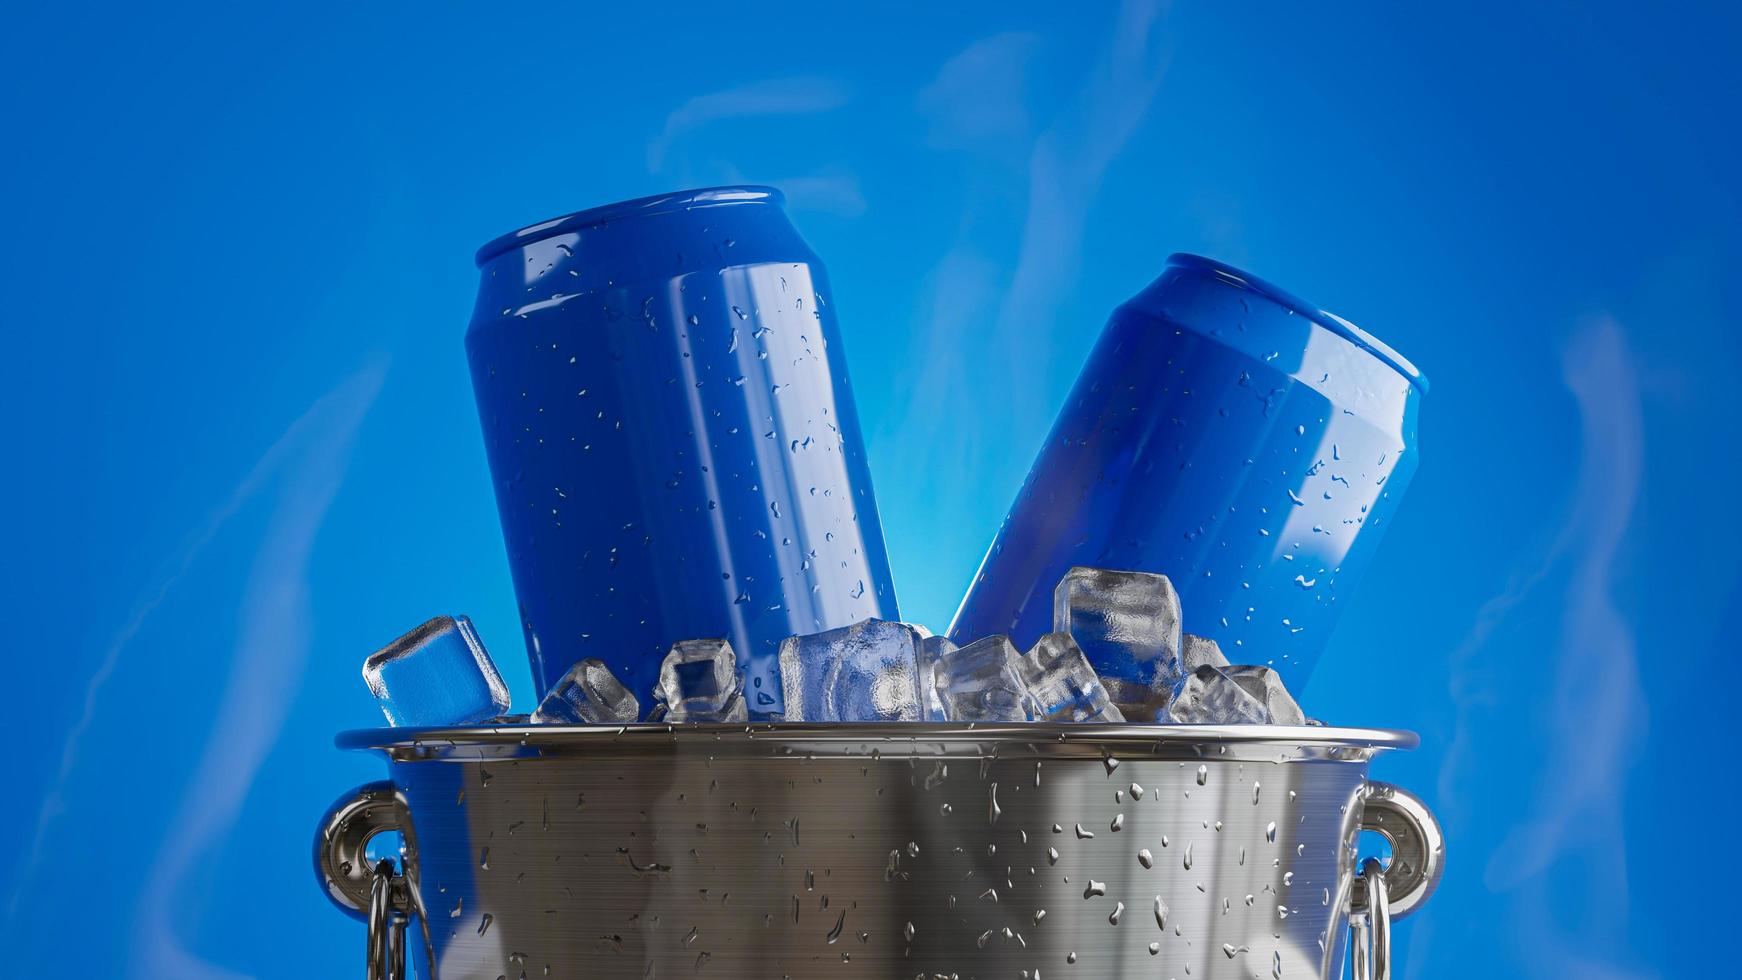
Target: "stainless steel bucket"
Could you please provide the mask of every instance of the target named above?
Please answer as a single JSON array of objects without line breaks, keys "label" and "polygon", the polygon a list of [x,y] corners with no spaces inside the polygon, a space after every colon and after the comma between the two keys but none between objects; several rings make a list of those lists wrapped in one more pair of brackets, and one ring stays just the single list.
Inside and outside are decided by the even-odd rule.
[{"label": "stainless steel bucket", "polygon": [[[1409,913],[1431,893],[1443,863],[1438,824],[1412,795],[1366,778],[1374,753],[1417,744],[1409,732],[1321,727],[1075,725],[637,726],[618,728],[519,727],[359,731],[340,735],[338,745],[384,753],[392,778],[348,793],[324,818],[316,843],[316,872],[338,906],[370,921],[370,975],[402,973],[407,920],[413,959],[440,980],[534,977],[1057,977],[1326,978],[1342,975],[1345,920],[1359,926],[1358,968],[1385,970],[1388,919]],[[1355,841],[1362,828],[1380,830],[1394,846],[1390,868],[1355,870]],[[367,838],[385,829],[403,834],[403,877],[363,858]]]}]

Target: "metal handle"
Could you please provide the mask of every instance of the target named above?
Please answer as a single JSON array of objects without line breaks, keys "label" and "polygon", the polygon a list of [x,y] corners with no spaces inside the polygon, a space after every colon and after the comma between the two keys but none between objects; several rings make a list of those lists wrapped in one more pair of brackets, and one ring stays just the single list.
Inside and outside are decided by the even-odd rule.
[{"label": "metal handle", "polygon": [[384,858],[371,870],[372,882],[368,919],[366,980],[406,980],[405,947],[408,915],[395,906],[402,900],[403,878],[395,873],[393,862]]},{"label": "metal handle", "polygon": [[[1445,850],[1444,837],[1438,822],[1420,798],[1396,785],[1371,780],[1363,791],[1361,829],[1377,832],[1386,838],[1392,849],[1392,859],[1383,872],[1388,894],[1390,918],[1397,919],[1410,914],[1430,897],[1444,871]],[[1365,866],[1355,880],[1351,895],[1351,912],[1367,912],[1370,875]]]},{"label": "metal handle", "polygon": [[321,820],[314,843],[314,863],[317,878],[336,907],[368,923],[366,974],[368,980],[402,980],[406,975],[406,931],[413,904],[403,875],[395,873],[393,861],[384,859],[372,866],[365,855],[369,841],[379,833],[404,829],[405,803],[391,782],[366,783],[338,799]]},{"label": "metal handle", "polygon": [[1388,898],[1388,887],[1381,863],[1377,859],[1369,858],[1363,862],[1362,869],[1356,880],[1364,883],[1368,901],[1365,911],[1351,912],[1352,980],[1392,980],[1390,923],[1392,915]]},{"label": "metal handle", "polygon": [[1437,821],[1420,798],[1394,785],[1370,781],[1363,791],[1361,829],[1374,831],[1385,837],[1393,849],[1389,868],[1373,857],[1365,859],[1352,884],[1349,921],[1353,980],[1390,980],[1392,974],[1391,951],[1391,922],[1418,908],[1433,892],[1444,870],[1444,836]]}]

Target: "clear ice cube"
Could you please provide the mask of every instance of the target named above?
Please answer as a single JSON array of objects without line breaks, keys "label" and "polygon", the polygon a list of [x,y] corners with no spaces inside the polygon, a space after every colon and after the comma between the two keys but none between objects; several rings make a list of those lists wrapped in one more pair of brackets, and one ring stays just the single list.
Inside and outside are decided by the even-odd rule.
[{"label": "clear ice cube", "polygon": [[1230,664],[1215,640],[1191,634],[1183,634],[1181,649],[1181,675],[1190,674],[1199,667],[1206,664],[1225,670]]},{"label": "clear ice cube", "polygon": [[429,620],[366,659],[362,675],[391,726],[429,726],[462,725],[484,722],[505,713],[510,705],[510,694],[467,617],[438,616]]},{"label": "clear ice cube", "polygon": [[1170,683],[1182,674],[1178,667],[1181,639],[1181,615],[1178,595],[1166,575],[1077,566],[1069,570],[1055,588],[1053,631],[1070,635],[1098,674],[1148,683],[1160,675]]},{"label": "clear ice cube", "polygon": [[854,625],[809,635],[784,639],[778,652],[787,721],[817,722],[924,721],[926,717],[921,671],[922,639],[916,630],[906,624],[870,619]]},{"label": "clear ice cube", "polygon": [[997,635],[980,639],[945,654],[936,662],[936,690],[941,700],[944,714],[949,720],[967,722],[1032,720],[1031,700],[1020,670],[1021,655],[1006,635]]},{"label": "clear ice cube", "polygon": [[747,720],[747,707],[740,688],[735,652],[725,639],[694,639],[675,643],[662,663],[655,698],[663,708],[664,720],[676,722],[741,722]]},{"label": "clear ice cube", "polygon": [[1304,713],[1285,687],[1276,670],[1261,666],[1229,666],[1223,671],[1244,690],[1264,705],[1269,723],[1281,725],[1305,725]]},{"label": "clear ice cube", "polygon": [[1060,722],[1121,722],[1125,720],[1119,708],[1114,704],[1082,650],[1068,633],[1054,632],[1041,637],[1032,650],[1018,662],[1033,704],[1036,720]]},{"label": "clear ice cube", "polygon": [[949,718],[940,690],[940,661],[958,649],[947,637],[930,635],[924,627],[915,625],[915,629],[921,635],[920,662],[920,690],[925,721],[943,721]]},{"label": "clear ice cube", "polygon": [[1127,721],[1138,723],[1172,723],[1166,712],[1176,682],[1169,674],[1158,674],[1149,684],[1102,677],[1102,683],[1112,701]]},{"label": "clear ice cube", "polygon": [[1182,724],[1266,724],[1270,720],[1264,704],[1253,696],[1223,670],[1205,663],[1180,681],[1168,706],[1168,714],[1174,722]]},{"label": "clear ice cube", "polygon": [[604,663],[595,659],[585,659],[575,664],[549,691],[531,718],[535,724],[620,724],[637,722],[640,716],[640,701],[621,683]]}]

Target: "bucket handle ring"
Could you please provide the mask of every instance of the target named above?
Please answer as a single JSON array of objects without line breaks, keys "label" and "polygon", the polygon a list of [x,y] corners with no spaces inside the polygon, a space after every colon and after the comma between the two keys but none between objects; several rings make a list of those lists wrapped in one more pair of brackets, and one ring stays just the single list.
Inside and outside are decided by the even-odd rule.
[{"label": "bucket handle ring", "polygon": [[406,935],[412,904],[405,876],[396,872],[393,861],[385,858],[371,866],[366,853],[369,841],[380,833],[404,829],[405,801],[390,782],[380,781],[362,785],[341,797],[321,820],[314,844],[315,873],[329,899],[344,912],[367,922],[367,980],[405,980]]},{"label": "bucket handle ring", "polygon": [[1388,867],[1375,858],[1365,858],[1353,881],[1349,914],[1353,980],[1391,980],[1391,922],[1416,910],[1430,897],[1444,871],[1444,836],[1439,824],[1422,800],[1406,790],[1388,783],[1371,780],[1363,790],[1361,829],[1373,831],[1386,838],[1392,848],[1392,859]]}]

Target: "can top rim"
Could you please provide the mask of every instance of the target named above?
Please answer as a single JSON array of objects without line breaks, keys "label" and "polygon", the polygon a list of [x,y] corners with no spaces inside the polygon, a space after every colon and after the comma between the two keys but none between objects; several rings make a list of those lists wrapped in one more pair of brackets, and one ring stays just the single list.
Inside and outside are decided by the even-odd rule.
[{"label": "can top rim", "polygon": [[474,262],[480,267],[508,250],[542,239],[630,217],[643,217],[675,211],[742,203],[771,203],[777,206],[784,205],[784,194],[776,188],[762,185],[724,185],[684,190],[616,202],[574,212],[529,225],[491,240],[477,251]]},{"label": "can top rim", "polygon": [[1199,255],[1181,252],[1169,256],[1168,264],[1206,272],[1230,285],[1252,291],[1334,333],[1364,349],[1398,372],[1424,395],[1429,387],[1428,379],[1413,363],[1386,344],[1344,318],[1314,305],[1268,281],[1225,263]]},{"label": "can top rim", "polygon": [[706,744],[708,752],[780,753],[792,751],[843,756],[919,754],[930,755],[973,754],[1000,746],[1073,754],[1089,749],[1096,753],[1135,757],[1167,749],[1189,751],[1214,746],[1267,746],[1316,754],[1349,750],[1363,754],[1378,750],[1416,748],[1420,738],[1413,732],[1391,729],[1318,726],[1011,723],[979,724],[943,723],[848,723],[660,724],[640,723],[627,725],[553,725],[513,724],[449,727],[357,729],[338,733],[334,744],[341,749],[409,752],[419,757],[482,757],[470,750],[502,748],[536,756],[544,749],[628,749]]}]

